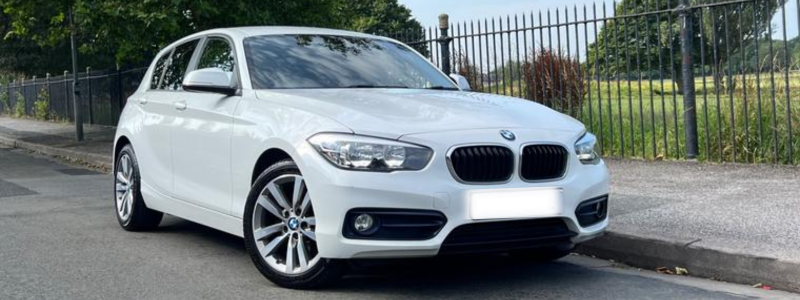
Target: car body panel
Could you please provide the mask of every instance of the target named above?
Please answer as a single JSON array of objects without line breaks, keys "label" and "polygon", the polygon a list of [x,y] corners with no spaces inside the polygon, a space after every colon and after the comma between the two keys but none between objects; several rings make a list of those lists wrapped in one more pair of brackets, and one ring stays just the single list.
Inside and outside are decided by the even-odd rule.
[{"label": "car body panel", "polygon": [[[233,43],[237,59],[240,90],[236,96],[182,92],[155,92],[148,89],[152,65],[140,87],[129,99],[122,113],[117,130],[117,141],[123,137],[129,139],[137,155],[142,175],[142,195],[148,207],[243,237],[242,223],[246,200],[250,190],[257,160],[267,151],[276,149],[285,152],[298,166],[306,181],[315,208],[320,256],[328,258],[407,257],[436,255],[442,242],[452,229],[462,224],[500,220],[472,220],[468,212],[468,196],[471,191],[486,190],[557,188],[563,190],[563,210],[551,217],[562,218],[576,235],[572,242],[579,243],[602,234],[608,225],[608,219],[585,228],[578,225],[574,211],[579,202],[609,193],[609,173],[604,163],[582,164],[574,155],[569,158],[567,172],[563,178],[544,182],[525,182],[515,173],[509,181],[501,184],[465,184],[456,180],[448,168],[446,155],[453,147],[470,144],[504,145],[514,152],[518,163],[521,146],[531,143],[559,144],[574,154],[574,144],[585,131],[585,127],[572,118],[530,101],[502,96],[459,91],[408,89],[366,89],[252,90],[248,67],[243,62],[242,39],[251,36],[270,34],[330,34],[387,39],[358,33],[324,29],[283,27],[248,27],[212,30],[191,35],[168,46],[161,54],[184,41],[214,35],[229,38]],[[307,141],[312,135],[331,132],[364,135],[422,145],[434,151],[430,164],[420,171],[370,172],[344,170],[335,166],[318,153]],[[434,238],[421,241],[388,241],[347,239],[341,235],[345,211],[357,207],[422,209],[441,211],[449,220]],[[153,105],[149,98],[162,93],[171,93],[162,107]],[[511,130],[517,138],[509,141],[500,136],[500,130]],[[187,110],[175,111],[174,101],[186,101]],[[138,100],[143,98],[149,99],[143,106]]]},{"label": "car body panel", "polygon": [[173,129],[172,147],[174,170],[174,193],[177,197],[186,201],[205,208],[229,214],[232,199],[231,168],[231,139],[233,131],[233,115],[240,100],[240,96],[228,96],[210,93],[179,93],[183,95],[175,100],[185,106],[183,110],[173,109],[175,117]]},{"label": "car body panel", "polygon": [[557,113],[544,106],[527,100],[490,94],[440,90],[406,89],[300,89],[296,90],[257,90],[258,96],[281,94],[286,96],[286,105],[324,115],[345,124],[358,134],[396,139],[403,135],[419,133],[487,128],[532,128],[579,132],[583,130],[583,124],[565,115]]}]

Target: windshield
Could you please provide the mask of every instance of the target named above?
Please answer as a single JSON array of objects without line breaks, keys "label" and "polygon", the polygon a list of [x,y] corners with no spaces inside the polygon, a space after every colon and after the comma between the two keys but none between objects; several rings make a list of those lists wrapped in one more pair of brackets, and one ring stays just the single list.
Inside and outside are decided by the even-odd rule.
[{"label": "windshield", "polygon": [[244,44],[251,80],[255,89],[347,88],[371,88],[458,89],[450,80],[412,50],[406,46],[392,42],[378,39],[321,35],[268,35],[245,38]]}]

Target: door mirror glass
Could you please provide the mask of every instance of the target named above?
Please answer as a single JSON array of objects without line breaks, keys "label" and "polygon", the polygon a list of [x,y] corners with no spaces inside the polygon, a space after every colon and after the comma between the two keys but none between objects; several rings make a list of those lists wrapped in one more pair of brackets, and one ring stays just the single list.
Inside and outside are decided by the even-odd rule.
[{"label": "door mirror glass", "polygon": [[466,77],[456,74],[451,74],[449,75],[458,86],[461,90],[466,91],[472,91],[472,90]]},{"label": "door mirror glass", "polygon": [[218,93],[228,95],[234,95],[237,90],[232,83],[231,73],[218,68],[205,68],[189,72],[185,77],[183,83],[183,89],[188,91],[203,92]]}]

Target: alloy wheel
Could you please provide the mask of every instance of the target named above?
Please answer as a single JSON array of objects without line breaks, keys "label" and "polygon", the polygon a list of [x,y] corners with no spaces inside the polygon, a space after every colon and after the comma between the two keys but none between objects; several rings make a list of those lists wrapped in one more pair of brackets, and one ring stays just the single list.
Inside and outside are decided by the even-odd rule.
[{"label": "alloy wheel", "polygon": [[123,222],[129,219],[133,209],[134,197],[134,192],[133,165],[132,160],[129,154],[125,153],[120,158],[117,163],[115,175],[116,207],[118,215]]},{"label": "alloy wheel", "polygon": [[283,274],[297,274],[305,272],[318,263],[320,259],[316,241],[316,220],[308,191],[302,176],[298,175],[282,175],[270,181],[260,193],[259,197],[255,204],[252,223],[253,236],[260,254],[271,268]]}]

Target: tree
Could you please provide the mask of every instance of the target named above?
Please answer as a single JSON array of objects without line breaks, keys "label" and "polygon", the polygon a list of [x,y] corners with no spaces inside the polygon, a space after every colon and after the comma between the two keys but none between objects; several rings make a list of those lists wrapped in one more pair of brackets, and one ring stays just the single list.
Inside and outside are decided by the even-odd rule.
[{"label": "tree", "polygon": [[[678,91],[682,91],[680,28],[681,19],[678,14],[660,13],[636,17],[627,17],[606,21],[599,30],[597,41],[588,46],[587,67],[593,75],[612,77],[623,74],[628,77],[627,70],[637,70],[642,69],[643,73],[657,72],[673,78],[678,87]],[[724,64],[729,61],[731,56],[752,43],[756,37],[763,38],[771,30],[770,22],[777,9],[787,0],[765,0],[750,3],[730,4],[709,8],[692,9],[694,20],[692,25],[693,59],[695,66],[700,65],[701,46],[703,58],[706,64],[713,67],[716,78],[721,78]],[[616,11],[618,15],[625,15],[670,10],[679,6],[680,0],[623,0],[617,4]],[[725,2],[725,0],[711,0],[703,3]]]},{"label": "tree", "polygon": [[[148,63],[155,53],[173,41],[192,33],[212,28],[242,26],[278,25],[324,27],[357,30],[404,30],[409,27],[421,30],[420,24],[411,18],[410,11],[395,0],[368,1],[364,0],[275,0],[265,1],[255,0],[233,1],[205,0],[155,0],[139,1],[117,0],[0,0],[7,25],[4,29],[4,39],[19,45],[29,43],[41,49],[45,56],[68,40],[69,32],[67,13],[70,8],[74,9],[81,54],[86,57],[81,60],[81,64],[108,67],[114,64],[140,66]],[[0,56],[7,57],[6,52],[0,52]],[[30,70],[20,70],[26,73]]]},{"label": "tree", "polygon": [[410,43],[414,49],[426,56],[428,55],[428,48],[426,43],[415,43],[426,39],[422,26],[417,20],[412,17],[410,9],[402,5],[397,3],[397,0],[356,0],[352,1],[346,1],[342,10],[345,15],[343,18],[347,23],[340,27],[351,30],[388,36],[399,40],[405,43]]},{"label": "tree", "polygon": [[[757,38],[764,40],[772,29],[771,20],[778,8],[784,4],[787,0],[767,0],[755,2],[751,5],[744,4],[725,6],[721,9],[717,9],[703,15],[703,31],[707,49],[706,54],[710,59],[710,64],[713,70],[715,84],[723,87],[721,78],[724,71],[724,64],[730,60],[735,53],[745,51]],[[734,88],[733,82],[728,82],[728,88]]]},{"label": "tree", "polygon": [[[43,74],[52,70],[64,70],[69,67],[69,55],[68,44],[64,43],[55,45],[47,51],[36,43],[29,39],[25,39],[14,36],[7,36],[0,44],[0,83],[10,80],[27,71],[33,74]],[[0,39],[11,30],[11,18],[0,9]]]}]

